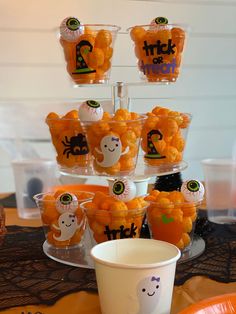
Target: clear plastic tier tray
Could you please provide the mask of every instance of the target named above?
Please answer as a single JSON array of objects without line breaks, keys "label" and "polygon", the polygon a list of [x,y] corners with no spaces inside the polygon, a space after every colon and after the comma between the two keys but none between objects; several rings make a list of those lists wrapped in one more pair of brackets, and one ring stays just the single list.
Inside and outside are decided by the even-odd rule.
[{"label": "clear plastic tier tray", "polygon": [[[85,242],[83,245],[74,247],[68,249],[56,248],[52,246],[45,241],[43,245],[43,250],[46,255],[50,258],[58,262],[63,264],[77,267],[93,269],[94,265],[93,261],[90,255],[91,245],[87,245]],[[199,236],[195,235],[191,247],[186,252],[182,252],[181,258],[177,263],[183,263],[191,260],[199,256],[204,252],[205,248],[205,241]]]},{"label": "clear plastic tier tray", "polygon": [[[132,179],[143,179],[158,176],[167,175],[180,172],[186,169],[188,165],[187,162],[183,161],[176,163],[164,164],[157,166],[148,166],[144,164],[143,160],[139,157],[136,167],[135,172],[132,174],[127,175],[124,173],[120,173],[110,177],[122,177],[127,176],[131,178]],[[60,172],[64,175],[73,176],[78,177],[78,176],[82,177],[95,176],[107,176],[108,175],[96,174],[92,168],[66,168],[60,167]]]}]

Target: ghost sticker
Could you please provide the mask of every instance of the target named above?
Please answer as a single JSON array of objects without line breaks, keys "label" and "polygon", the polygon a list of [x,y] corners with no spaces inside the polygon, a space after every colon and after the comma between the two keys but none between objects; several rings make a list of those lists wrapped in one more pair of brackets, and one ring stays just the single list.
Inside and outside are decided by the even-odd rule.
[{"label": "ghost sticker", "polygon": [[119,137],[112,135],[108,135],[103,137],[100,143],[100,147],[101,151],[97,148],[94,149],[98,152],[98,153],[103,155],[103,161],[100,162],[96,159],[97,164],[102,167],[110,167],[116,164],[119,160],[121,156],[129,152],[129,147],[127,146],[125,150],[122,153],[122,144]]},{"label": "ghost sticker", "polygon": [[160,291],[161,286],[160,277],[152,276],[145,278],[139,282],[137,289],[137,293],[139,302],[139,310],[138,314],[152,314],[157,313],[156,308],[158,304],[160,297]]},{"label": "ghost sticker", "polygon": [[58,226],[57,227],[54,223],[53,226],[53,228],[61,232],[60,236],[55,236],[57,235],[53,234],[53,238],[58,241],[66,241],[72,238],[76,231],[76,230],[80,228],[83,222],[82,220],[80,225],[78,225],[77,218],[74,213],[68,212],[66,212],[59,216],[58,222]]}]

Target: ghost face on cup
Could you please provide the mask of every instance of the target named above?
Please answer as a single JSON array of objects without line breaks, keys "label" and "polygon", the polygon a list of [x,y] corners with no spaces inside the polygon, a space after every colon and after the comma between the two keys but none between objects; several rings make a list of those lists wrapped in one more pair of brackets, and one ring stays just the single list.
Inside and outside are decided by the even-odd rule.
[{"label": "ghost face on cup", "polygon": [[98,153],[102,155],[103,155],[103,160],[100,162],[96,159],[97,164],[102,167],[110,167],[117,163],[122,155],[128,153],[129,149],[129,147],[125,147],[127,148],[122,152],[122,144],[120,138],[116,136],[112,135],[108,135],[103,137],[100,143],[100,150],[97,148],[95,148]]},{"label": "ghost face on cup", "polygon": [[65,193],[60,194],[57,198],[56,203],[56,208],[60,215],[57,222],[58,226],[54,224],[53,223],[53,228],[58,231],[60,231],[60,235],[58,236],[54,235],[53,233],[53,238],[58,241],[66,241],[71,239],[79,228],[80,228],[83,222],[82,220],[79,226],[78,224],[78,220],[75,214],[76,209],[77,210],[78,206],[78,202],[77,198],[74,194],[65,192],[67,193]]},{"label": "ghost face on cup", "polygon": [[58,220],[58,227],[55,225],[52,226],[57,230],[61,232],[60,236],[53,235],[54,239],[58,241],[66,241],[72,238],[76,231],[80,226],[78,226],[77,219],[77,218],[74,213],[66,212],[62,214],[61,214]]},{"label": "ghost face on cup", "polygon": [[137,294],[139,302],[139,310],[138,314],[152,314],[153,312],[156,308],[158,304],[160,298],[160,294],[161,286],[160,277],[156,276],[150,276],[141,280],[138,285],[137,290]]}]

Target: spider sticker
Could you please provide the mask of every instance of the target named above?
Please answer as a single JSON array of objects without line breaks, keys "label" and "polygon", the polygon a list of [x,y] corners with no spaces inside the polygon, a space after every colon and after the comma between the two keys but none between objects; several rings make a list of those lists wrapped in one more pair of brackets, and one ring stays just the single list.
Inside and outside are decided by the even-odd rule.
[{"label": "spider sticker", "polygon": [[67,159],[68,157],[69,159],[70,155],[85,155],[89,153],[89,150],[86,138],[84,134],[80,133],[76,136],[71,136],[73,137],[69,138],[66,136],[65,135],[65,140],[62,141],[62,143],[65,147],[64,152],[63,150],[63,155],[66,155]]}]

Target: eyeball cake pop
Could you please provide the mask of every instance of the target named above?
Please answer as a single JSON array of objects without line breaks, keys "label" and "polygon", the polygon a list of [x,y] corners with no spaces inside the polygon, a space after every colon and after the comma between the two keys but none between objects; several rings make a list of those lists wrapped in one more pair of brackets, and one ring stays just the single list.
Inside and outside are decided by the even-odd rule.
[{"label": "eyeball cake pop", "polygon": [[77,40],[83,31],[83,27],[81,25],[80,21],[75,17],[67,17],[61,22],[60,27],[60,34],[63,39],[68,41],[73,42]]},{"label": "eyeball cake pop", "polygon": [[203,185],[200,181],[194,180],[190,180],[183,182],[183,183],[181,187],[181,191],[187,201],[192,202],[197,202],[202,200],[204,195],[205,190]]},{"label": "eyeball cake pop", "polygon": [[78,111],[79,115],[79,119],[82,121],[97,121],[103,118],[103,109],[99,102],[92,100],[87,100],[81,104]]},{"label": "eyeball cake pop", "polygon": [[128,179],[124,178],[120,179],[115,179],[114,183],[112,185],[110,190],[110,194],[117,199],[124,202],[127,202],[133,199],[136,195],[136,186],[134,182]]},{"label": "eyeball cake pop", "polygon": [[78,201],[77,197],[74,194],[66,192],[59,195],[56,200],[56,208],[59,213],[72,212],[74,213],[77,210],[78,206]]}]

